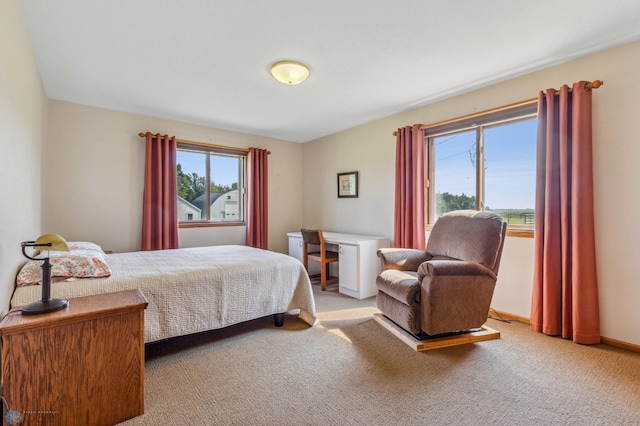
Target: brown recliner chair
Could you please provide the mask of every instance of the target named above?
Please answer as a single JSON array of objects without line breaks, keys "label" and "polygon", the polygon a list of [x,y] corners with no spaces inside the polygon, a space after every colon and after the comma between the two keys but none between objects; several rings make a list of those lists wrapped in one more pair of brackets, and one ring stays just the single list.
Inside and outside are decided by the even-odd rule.
[{"label": "brown recliner chair", "polygon": [[385,316],[407,331],[419,337],[424,337],[477,329],[486,322],[497,277],[506,231],[506,224],[498,214],[470,210],[461,210],[443,214],[435,223],[428,239],[426,250],[391,248],[379,249],[377,253],[381,260],[383,270],[377,278],[377,306]]}]

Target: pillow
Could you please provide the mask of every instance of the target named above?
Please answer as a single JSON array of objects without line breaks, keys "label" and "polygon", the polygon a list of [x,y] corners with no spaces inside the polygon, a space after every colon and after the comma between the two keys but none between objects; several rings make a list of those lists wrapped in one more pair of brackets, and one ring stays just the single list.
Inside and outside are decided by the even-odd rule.
[{"label": "pillow", "polygon": [[[68,242],[70,252],[50,252],[52,282],[56,282],[63,281],[69,278],[92,278],[107,277],[111,275],[107,262],[107,256],[98,245],[92,243],[82,242]],[[37,261],[29,260],[21,269],[17,277],[16,282],[17,286],[24,286],[38,284],[42,283],[42,261]]]},{"label": "pillow", "polygon": [[[82,250],[95,251],[103,254],[105,253],[99,245],[91,242],[85,242],[82,241],[78,242],[68,242],[68,244],[70,251],[78,250]],[[54,253],[57,254],[63,254],[66,252],[51,252],[51,257],[54,257]]]}]

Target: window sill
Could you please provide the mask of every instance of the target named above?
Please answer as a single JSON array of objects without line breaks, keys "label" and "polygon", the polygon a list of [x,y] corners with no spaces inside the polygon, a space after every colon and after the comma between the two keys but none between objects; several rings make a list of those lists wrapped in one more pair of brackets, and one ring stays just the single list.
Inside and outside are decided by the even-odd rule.
[{"label": "window sill", "polygon": [[247,224],[243,221],[225,222],[216,222],[202,221],[200,222],[180,222],[178,225],[179,229],[188,228],[195,228],[216,227],[240,226],[244,226]]},{"label": "window sill", "polygon": [[529,238],[534,238],[534,230],[532,229],[525,229],[511,228],[507,227],[506,237],[510,237]]}]

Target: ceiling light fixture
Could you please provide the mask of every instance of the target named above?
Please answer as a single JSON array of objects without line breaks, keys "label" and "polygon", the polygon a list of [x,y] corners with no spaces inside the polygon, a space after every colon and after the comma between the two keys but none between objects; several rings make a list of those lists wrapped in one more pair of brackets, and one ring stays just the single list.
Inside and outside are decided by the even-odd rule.
[{"label": "ceiling light fixture", "polygon": [[270,71],[274,78],[285,84],[292,85],[298,84],[306,80],[310,74],[309,68],[304,63],[287,60],[277,62],[272,65]]}]

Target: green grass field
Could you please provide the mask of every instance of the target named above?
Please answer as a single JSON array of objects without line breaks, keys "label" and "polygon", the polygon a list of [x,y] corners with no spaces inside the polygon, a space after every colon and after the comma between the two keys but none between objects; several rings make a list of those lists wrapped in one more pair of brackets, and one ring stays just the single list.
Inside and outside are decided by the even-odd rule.
[{"label": "green grass field", "polygon": [[493,210],[488,210],[501,216],[505,222],[511,225],[534,225],[534,209],[491,209]]}]

